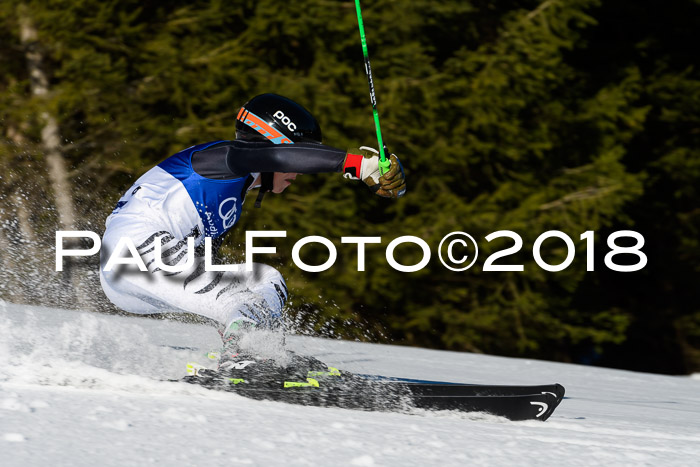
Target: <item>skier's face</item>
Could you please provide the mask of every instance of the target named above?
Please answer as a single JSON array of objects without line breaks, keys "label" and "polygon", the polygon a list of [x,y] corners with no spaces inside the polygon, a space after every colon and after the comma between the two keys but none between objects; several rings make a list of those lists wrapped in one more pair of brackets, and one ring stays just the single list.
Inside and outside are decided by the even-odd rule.
[{"label": "skier's face", "polygon": [[273,180],[273,187],[272,192],[278,194],[283,192],[295,179],[298,174],[296,173],[285,173],[275,172]]}]

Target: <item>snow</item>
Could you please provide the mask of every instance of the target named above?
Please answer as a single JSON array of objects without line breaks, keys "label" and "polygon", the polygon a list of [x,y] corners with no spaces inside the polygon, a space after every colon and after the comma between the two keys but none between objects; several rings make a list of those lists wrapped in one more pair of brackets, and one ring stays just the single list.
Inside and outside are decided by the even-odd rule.
[{"label": "snow", "polygon": [[206,363],[205,352],[217,346],[218,336],[212,328],[177,322],[16,305],[0,302],[0,458],[3,466],[65,465],[78,466],[107,465],[329,465],[389,466],[420,465],[697,465],[700,454],[700,378],[672,377],[549,362],[291,336],[286,345],[301,353],[312,355],[336,367],[350,371],[444,381],[503,384],[563,383],[568,395],[548,422],[513,422],[483,414],[463,414],[451,412],[373,413],[330,408],[302,407],[267,401],[254,401],[233,394],[211,391],[185,383],[161,381],[183,377],[187,361]]}]

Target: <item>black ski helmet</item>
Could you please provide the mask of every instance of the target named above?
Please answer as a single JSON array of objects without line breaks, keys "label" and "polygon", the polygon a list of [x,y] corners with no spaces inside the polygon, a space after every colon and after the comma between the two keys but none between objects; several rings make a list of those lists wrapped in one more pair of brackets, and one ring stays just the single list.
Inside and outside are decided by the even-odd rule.
[{"label": "black ski helmet", "polygon": [[236,139],[251,140],[268,140],[276,144],[289,144],[303,142],[321,143],[322,137],[320,126],[311,113],[302,106],[287,98],[276,94],[266,93],[254,97],[241,107],[237,115],[236,128]]}]

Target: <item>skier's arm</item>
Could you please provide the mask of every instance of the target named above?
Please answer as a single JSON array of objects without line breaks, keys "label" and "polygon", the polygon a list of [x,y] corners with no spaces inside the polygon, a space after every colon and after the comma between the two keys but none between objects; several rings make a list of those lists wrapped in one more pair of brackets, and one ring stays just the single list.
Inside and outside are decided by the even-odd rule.
[{"label": "skier's arm", "polygon": [[194,170],[200,175],[210,178],[227,179],[241,177],[251,173],[270,172],[296,173],[305,174],[342,172],[346,155],[345,151],[324,145],[311,143],[299,143],[291,145],[273,145],[263,142],[228,141],[220,143],[193,155],[192,162]]},{"label": "skier's arm", "polygon": [[346,155],[345,151],[321,144],[311,143],[304,143],[273,145],[266,143],[235,141],[231,143],[231,150],[227,162],[230,168],[235,172],[274,172],[307,174],[341,172]]},{"label": "skier's arm", "polygon": [[295,173],[305,174],[343,172],[346,178],[362,179],[374,193],[384,197],[401,197],[405,192],[405,178],[402,167],[395,155],[391,155],[392,167],[388,173],[380,177],[379,173],[377,152],[369,148],[361,148],[357,151],[348,152],[321,144],[305,143],[274,145],[264,142],[226,141],[215,145],[203,151],[195,153],[192,158],[193,169],[199,174],[208,178],[223,179],[230,179],[244,176],[251,173],[270,172]]}]

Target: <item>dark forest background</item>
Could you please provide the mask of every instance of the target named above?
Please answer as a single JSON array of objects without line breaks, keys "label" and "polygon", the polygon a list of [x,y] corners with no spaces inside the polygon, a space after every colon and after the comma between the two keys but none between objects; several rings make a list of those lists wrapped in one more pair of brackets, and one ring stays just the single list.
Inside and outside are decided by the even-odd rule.
[{"label": "dark forest background", "polygon": [[[292,292],[290,311],[301,331],[341,337],[672,373],[700,372],[700,33],[700,1],[692,0],[643,1],[555,0],[475,0],[436,2],[424,0],[365,0],[363,10],[385,142],[405,164],[410,192],[400,201],[379,199],[362,185],[331,175],[303,176],[282,196],[267,196],[262,210],[253,210],[251,201],[223,251],[239,260],[245,229],[288,230],[288,238],[275,240],[280,255],[267,260],[284,273]],[[102,233],[104,220],[120,196],[138,176],[169,155],[195,143],[234,138],[235,117],[241,104],[258,93],[276,91],[310,108],[322,125],[325,143],[342,148],[376,144],[353,2],[322,0],[278,1],[2,0],[0,12],[0,298],[10,301],[113,311],[100,292],[94,257],[62,274],[54,272],[54,237],[56,229],[86,229]],[[444,234],[461,229],[480,239],[481,255],[473,269],[460,273],[447,270],[434,258],[426,269],[412,274],[395,272],[383,258],[388,241],[402,235],[419,235],[435,248]],[[644,234],[649,262],[641,272],[612,272],[603,263],[608,233],[627,229]],[[552,229],[564,231],[577,243],[574,265],[559,273],[544,272],[533,262],[532,246],[539,233]],[[297,239],[316,234],[334,240],[340,255],[335,267],[323,273],[304,273],[291,264],[291,247]],[[485,256],[512,244],[505,238],[487,244],[484,235],[502,229],[517,231],[524,240],[523,250],[506,261],[525,265],[525,272],[482,272]],[[383,245],[368,247],[367,272],[356,272],[355,246],[340,244],[340,236],[382,235]],[[596,231],[595,272],[586,272],[586,249],[578,235],[588,230]],[[564,260],[564,243],[552,239],[543,245],[543,257],[553,265]],[[325,261],[324,249],[308,249],[303,258],[313,265]],[[417,259],[420,250],[404,246],[397,253],[405,264]]]}]

